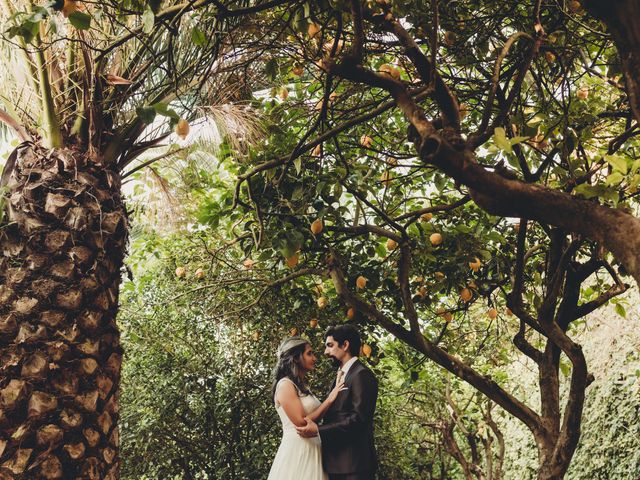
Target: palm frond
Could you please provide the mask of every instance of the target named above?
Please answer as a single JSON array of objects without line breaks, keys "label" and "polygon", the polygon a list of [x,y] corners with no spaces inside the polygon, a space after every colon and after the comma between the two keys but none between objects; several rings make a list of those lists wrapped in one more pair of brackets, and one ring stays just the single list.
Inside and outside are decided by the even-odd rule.
[{"label": "palm frond", "polygon": [[232,151],[242,154],[247,152],[248,148],[256,143],[265,133],[261,125],[257,112],[248,105],[229,104],[215,106],[199,107],[208,128],[204,129],[202,134],[195,141],[200,149],[211,152],[215,156],[219,155],[221,143],[226,143]]}]

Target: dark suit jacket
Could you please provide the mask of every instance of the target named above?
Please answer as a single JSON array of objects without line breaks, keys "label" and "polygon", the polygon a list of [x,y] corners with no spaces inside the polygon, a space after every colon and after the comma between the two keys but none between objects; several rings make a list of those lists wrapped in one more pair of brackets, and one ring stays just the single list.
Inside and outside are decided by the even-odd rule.
[{"label": "dark suit jacket", "polygon": [[325,414],[323,424],[319,426],[319,433],[322,443],[323,463],[326,474],[345,474],[377,471],[377,458],[374,445],[373,430],[373,419],[377,400],[378,388],[378,383],[373,373],[357,359],[346,374],[345,385],[348,389],[339,393],[337,399],[329,408]]}]

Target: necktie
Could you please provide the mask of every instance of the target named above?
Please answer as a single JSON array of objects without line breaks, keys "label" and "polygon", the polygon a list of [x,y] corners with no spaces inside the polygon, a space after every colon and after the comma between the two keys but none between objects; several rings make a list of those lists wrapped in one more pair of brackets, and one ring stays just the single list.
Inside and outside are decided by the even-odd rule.
[{"label": "necktie", "polygon": [[336,384],[337,386],[344,378],[345,372],[340,368],[337,373]]}]

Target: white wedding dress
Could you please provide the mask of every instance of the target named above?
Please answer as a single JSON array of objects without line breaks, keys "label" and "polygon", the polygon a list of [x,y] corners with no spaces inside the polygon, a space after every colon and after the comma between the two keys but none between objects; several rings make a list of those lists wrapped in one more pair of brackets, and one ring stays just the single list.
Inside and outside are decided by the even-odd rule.
[{"label": "white wedding dress", "polygon": [[[270,471],[268,480],[327,480],[328,476],[323,473],[320,439],[318,436],[311,438],[303,438],[298,435],[294,425],[288,417],[281,405],[276,400],[275,407],[281,421],[283,433],[281,442]],[[299,396],[306,416],[320,406],[320,402],[313,394]],[[276,392],[283,382],[288,381],[292,383],[288,378],[281,378],[276,387]]]}]

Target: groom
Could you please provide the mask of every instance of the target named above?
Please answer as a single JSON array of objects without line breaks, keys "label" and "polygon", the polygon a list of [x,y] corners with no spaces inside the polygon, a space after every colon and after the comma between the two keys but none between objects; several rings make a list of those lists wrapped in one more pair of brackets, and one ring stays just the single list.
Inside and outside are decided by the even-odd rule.
[{"label": "groom", "polygon": [[340,393],[335,401],[326,412],[321,426],[308,419],[305,427],[296,427],[300,436],[309,438],[319,435],[322,443],[323,465],[330,480],[373,480],[377,467],[377,459],[373,437],[373,418],[377,400],[378,384],[374,374],[358,360],[361,344],[359,332],[353,325],[344,324],[331,327],[325,332],[325,355],[332,359],[336,367],[340,367],[333,385],[344,380],[346,390]]}]

